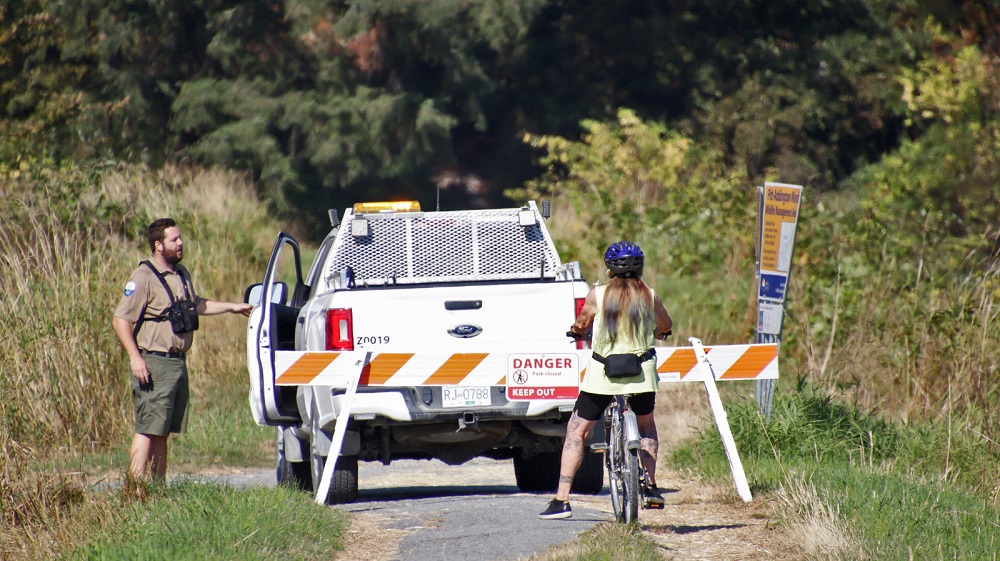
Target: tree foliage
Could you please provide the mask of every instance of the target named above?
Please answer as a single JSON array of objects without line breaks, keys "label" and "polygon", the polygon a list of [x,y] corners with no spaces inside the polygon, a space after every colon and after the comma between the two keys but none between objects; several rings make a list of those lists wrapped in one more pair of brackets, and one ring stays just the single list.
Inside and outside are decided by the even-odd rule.
[{"label": "tree foliage", "polygon": [[443,203],[455,206],[496,203],[504,190],[537,176],[536,152],[522,142],[523,134],[577,139],[596,123],[616,121],[618,108],[628,107],[645,123],[658,122],[714,155],[717,176],[739,173],[755,184],[774,176],[827,191],[860,184],[851,175],[933,132],[934,123],[967,120],[990,105],[996,68],[981,62],[998,53],[995,2],[952,4],[894,0],[659,2],[648,0],[534,0],[513,3],[496,0],[311,0],[136,2],[129,0],[28,0],[0,8],[0,163],[31,155],[55,160],[90,158],[148,162],[191,161],[249,171],[276,208],[290,210],[361,198],[403,196],[431,201],[436,188],[444,190]]},{"label": "tree foliage", "polygon": [[[671,306],[681,306],[689,313],[695,308],[709,320],[701,324],[706,332],[716,330],[728,339],[734,334],[743,338],[749,328],[746,301],[749,285],[727,283],[719,274],[719,270],[752,272],[753,260],[754,191],[743,174],[722,172],[720,153],[699,146],[689,138],[659,123],[644,121],[632,110],[620,110],[616,123],[585,121],[583,138],[579,141],[556,136],[527,136],[527,142],[545,152],[538,163],[545,167],[545,173],[522,189],[507,191],[514,200],[550,199],[554,202],[550,228],[566,259],[581,261],[585,277],[596,281],[604,278],[603,252],[612,242],[623,239],[638,242],[647,257],[644,278],[657,288]],[[684,317],[684,324],[690,329],[693,317]],[[749,280],[752,274],[737,275]]]},{"label": "tree foliage", "polygon": [[[1000,2],[930,2],[922,0],[605,0],[260,0],[23,0],[0,5],[0,187],[12,193],[0,205],[10,216],[10,253],[19,267],[63,263],[27,242],[90,239],[60,234],[102,228],[135,232],[147,218],[134,203],[99,191],[92,172],[139,161],[155,170],[190,163],[245,171],[271,206],[319,234],[325,210],[362,199],[410,198],[449,208],[549,198],[555,205],[551,226],[565,259],[581,261],[587,279],[600,279],[602,251],[612,240],[634,238],[647,251],[647,277],[677,312],[677,331],[729,341],[748,339],[752,331],[754,186],[770,180],[805,185],[783,345],[783,375],[811,376],[828,388],[853,388],[858,399],[909,416],[955,409],[978,410],[986,440],[1000,442],[997,418],[1000,264]],[[13,429],[30,433],[33,416],[8,407]],[[68,268],[58,274],[100,289],[86,270]],[[78,289],[40,292],[23,283],[46,306],[51,295],[80,296]],[[43,215],[44,235],[33,235],[22,223]],[[44,331],[15,329],[16,336],[31,338]],[[186,202],[206,186],[196,184],[184,193]],[[69,314],[59,324],[71,327],[80,319]],[[88,409],[68,408],[68,418]]]},{"label": "tree foliage", "polygon": [[85,61],[73,56],[64,56],[63,49],[71,39],[57,17],[47,11],[44,0],[28,0],[0,5],[0,117],[0,162],[10,164],[27,153],[40,156],[79,155],[77,138],[101,142],[100,135],[95,135],[88,120],[90,114],[101,109],[87,94],[86,83],[94,71]]}]

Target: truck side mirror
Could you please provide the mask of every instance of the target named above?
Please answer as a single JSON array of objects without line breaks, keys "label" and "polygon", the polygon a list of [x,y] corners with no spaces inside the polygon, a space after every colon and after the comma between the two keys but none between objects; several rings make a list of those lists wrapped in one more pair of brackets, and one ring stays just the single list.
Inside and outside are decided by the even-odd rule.
[{"label": "truck side mirror", "polygon": [[[244,302],[254,305],[255,307],[260,305],[263,288],[262,284],[258,283],[250,286],[246,290],[244,296]],[[284,304],[287,298],[288,290],[286,283],[282,282],[278,282],[273,285],[271,294],[270,303]]]}]

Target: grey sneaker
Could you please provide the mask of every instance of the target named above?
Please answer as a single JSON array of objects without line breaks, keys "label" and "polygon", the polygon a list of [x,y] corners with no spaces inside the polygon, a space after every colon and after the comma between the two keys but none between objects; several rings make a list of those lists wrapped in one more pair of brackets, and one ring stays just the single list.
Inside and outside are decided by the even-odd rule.
[{"label": "grey sneaker", "polygon": [[572,515],[572,510],[569,501],[562,501],[557,499],[553,499],[545,510],[538,515],[539,518],[544,519],[559,519],[570,518]]}]

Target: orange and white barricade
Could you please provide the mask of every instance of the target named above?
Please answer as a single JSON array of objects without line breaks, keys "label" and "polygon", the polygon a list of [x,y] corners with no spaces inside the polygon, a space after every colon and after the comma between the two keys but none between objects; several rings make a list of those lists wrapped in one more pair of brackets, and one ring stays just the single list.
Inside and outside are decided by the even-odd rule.
[{"label": "orange and white barricade", "polygon": [[[517,353],[505,352],[463,353],[420,352],[416,353],[372,352],[370,362],[363,370],[359,382],[360,386],[487,385],[515,385],[514,375],[521,369],[540,370],[558,373],[576,372],[574,378],[583,379],[590,356],[590,350],[572,350],[548,353],[536,352]],[[347,387],[358,364],[369,353],[365,351],[277,351],[275,359],[275,384],[280,385],[313,385]],[[778,375],[777,344],[744,344],[703,347],[717,381],[776,379]],[[661,383],[705,381],[706,372],[699,367],[695,346],[683,347],[656,347],[657,370]]]},{"label": "orange and white barricade", "polygon": [[[347,399],[339,416],[328,461],[323,473],[317,496],[318,503],[329,487],[335,462],[338,457],[346,424],[358,386],[506,386],[506,397],[511,400],[570,400],[576,398],[590,358],[590,350],[572,350],[554,352],[412,353],[361,351],[279,351],[275,353],[275,385],[303,385],[341,387],[347,389]],[[749,503],[752,497],[716,385],[716,381],[777,379],[778,375],[778,344],[718,345],[706,348],[697,338],[690,338],[691,347],[657,347],[657,371],[661,383],[703,381],[740,498]]]}]

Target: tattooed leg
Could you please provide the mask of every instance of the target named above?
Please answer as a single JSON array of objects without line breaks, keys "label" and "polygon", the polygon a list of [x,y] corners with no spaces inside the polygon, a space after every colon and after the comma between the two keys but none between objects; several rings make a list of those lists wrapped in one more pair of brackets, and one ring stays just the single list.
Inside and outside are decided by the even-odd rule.
[{"label": "tattooed leg", "polygon": [[643,467],[647,470],[650,485],[656,486],[656,466],[658,455],[658,436],[654,416],[652,414],[646,415],[636,416],[640,435],[640,442]]},{"label": "tattooed leg", "polygon": [[658,440],[655,438],[644,437],[640,439],[643,465],[647,472],[650,485],[656,486],[656,479],[655,475],[656,467],[656,459],[658,455]]},{"label": "tattooed leg", "polygon": [[560,500],[568,500],[570,491],[574,477],[583,460],[584,450],[584,444],[596,422],[581,419],[574,410],[568,423],[562,453],[560,465],[560,474],[556,498]]},{"label": "tattooed leg", "polygon": [[588,438],[590,430],[593,426],[594,422],[589,422],[583,419],[574,411],[572,414],[567,426],[565,439],[563,449],[563,453],[572,452],[570,453],[582,452],[584,439]]}]

